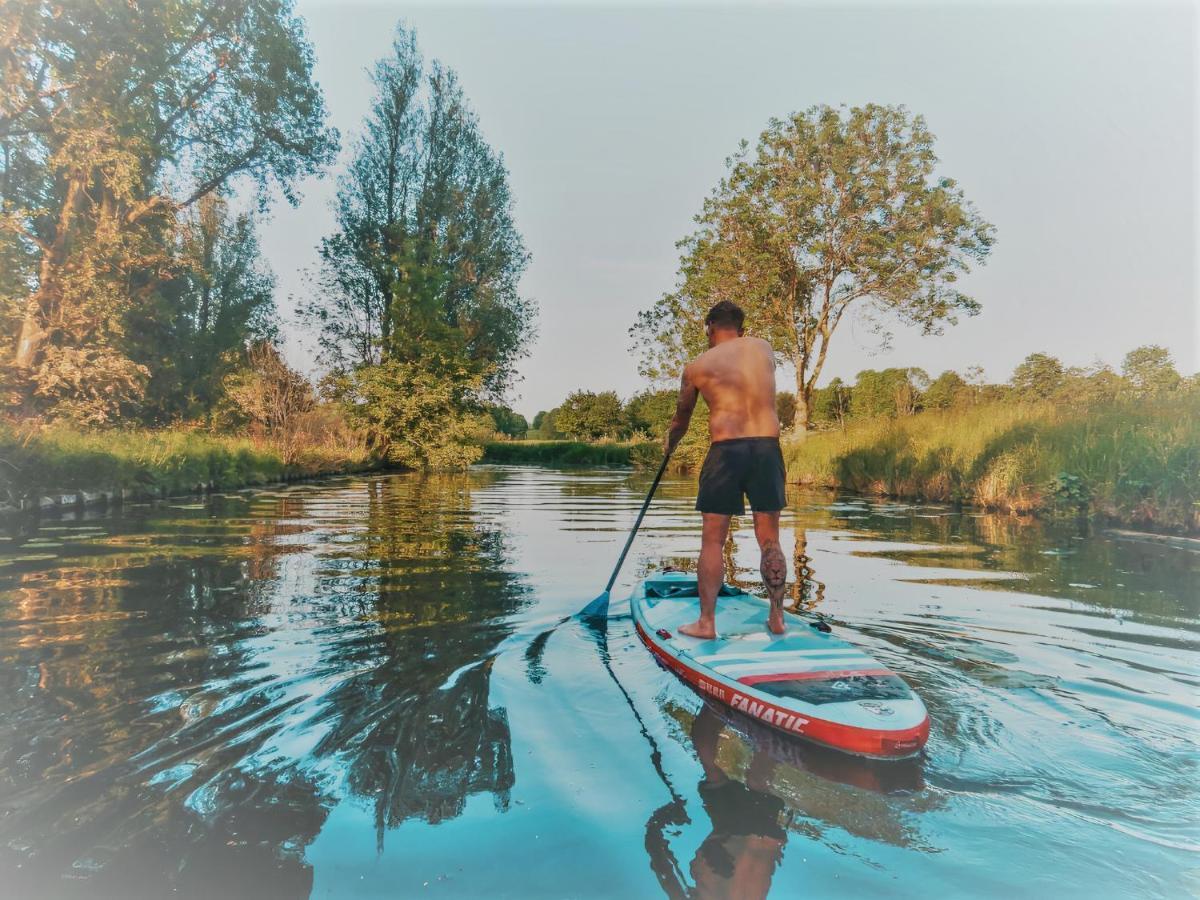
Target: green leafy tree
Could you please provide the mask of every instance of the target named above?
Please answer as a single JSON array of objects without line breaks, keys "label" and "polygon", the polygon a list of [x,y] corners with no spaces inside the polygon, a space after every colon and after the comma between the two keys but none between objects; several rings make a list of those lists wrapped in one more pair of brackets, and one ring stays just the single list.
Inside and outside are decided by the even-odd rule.
[{"label": "green leafy tree", "polygon": [[934,139],[921,116],[912,116],[903,107],[869,105],[841,111],[825,106],[771,121],[752,152],[745,142],[729,162],[729,169],[696,218],[697,230],[681,242],[682,255],[678,287],[641,314],[632,332],[644,351],[643,372],[658,379],[676,373],[685,357],[703,349],[703,315],[718,298],[736,301],[747,311],[749,331],[768,339],[796,371],[796,430],[808,428],[813,394],[835,330],[849,310],[861,309],[886,342],[889,317],[936,334],[959,313],[975,314],[979,304],[958,289],[958,281],[972,262],[983,262],[992,248],[994,229],[979,216],[953,180],[935,174]]},{"label": "green leafy tree", "polygon": [[328,361],[341,371],[394,359],[418,363],[426,354],[454,355],[480,375],[483,390],[497,397],[511,380],[516,361],[524,354],[532,334],[533,306],[519,295],[516,285],[529,259],[512,218],[512,203],[504,161],[486,142],[453,72],[435,62],[427,70],[419,54],[413,32],[399,28],[390,55],[376,64],[371,77],[377,93],[345,174],[340,178],[335,210],[338,230],[322,242],[317,289],[301,311],[317,329]]},{"label": "green leafy tree", "polygon": [[922,396],[922,406],[927,409],[946,409],[967,404],[971,396],[971,388],[963,377],[953,370],[946,370],[934,380],[924,392]]},{"label": "green leafy tree", "polygon": [[1181,378],[1167,349],[1156,345],[1146,345],[1130,351],[1125,357],[1122,364],[1122,373],[1130,384],[1135,394],[1142,397],[1151,396],[1174,390],[1180,385]]},{"label": "green leafy tree", "polygon": [[781,391],[776,393],[776,412],[782,429],[786,430],[791,429],[794,423],[796,411],[796,399],[794,393],[787,391]]},{"label": "green leafy tree", "polygon": [[535,417],[532,429],[538,439],[547,440],[558,440],[564,437],[563,433],[559,431],[556,424],[559,408],[557,407],[551,410],[540,412]]},{"label": "green leafy tree", "polygon": [[632,396],[625,407],[625,413],[630,427],[633,432],[641,434],[653,439],[658,439],[663,436],[675,411],[678,392],[672,389],[653,390],[648,388]]},{"label": "green leafy tree", "polygon": [[843,425],[850,413],[853,393],[852,387],[846,384],[836,376],[827,386],[814,390],[813,407],[813,422]]},{"label": "green leafy tree", "polygon": [[161,304],[134,318],[138,335],[138,356],[147,360],[155,375],[148,388],[146,407],[160,419],[209,415],[220,400],[225,378],[238,367],[248,345],[276,341],[278,326],[274,302],[275,278],[261,256],[253,216],[247,213],[232,215],[224,198],[209,194],[181,217],[177,253],[179,275],[163,286]]},{"label": "green leafy tree", "polygon": [[1017,398],[1021,400],[1034,401],[1048,399],[1063,386],[1065,373],[1062,363],[1056,358],[1044,353],[1033,353],[1026,357],[1014,370],[1010,383]]},{"label": "green leafy tree", "polygon": [[463,468],[478,460],[482,453],[478,438],[480,431],[491,425],[490,418],[476,410],[473,402],[481,387],[481,376],[470,367],[451,357],[427,357],[418,363],[395,359],[333,375],[328,383],[331,394],[345,406],[351,424],[366,434],[375,452],[393,463],[407,468],[437,470]]},{"label": "green leafy tree", "polygon": [[892,417],[911,414],[917,410],[921,390],[928,385],[928,377],[924,371],[918,368],[890,368],[882,370],[864,370],[858,374],[850,399],[850,414],[855,418]]},{"label": "green leafy tree", "polygon": [[618,437],[624,431],[624,416],[620,398],[613,390],[599,393],[579,390],[571,393],[556,411],[555,427],[572,440],[595,440]]},{"label": "green leafy tree", "polygon": [[1128,383],[1108,365],[1098,360],[1092,366],[1085,368],[1071,368],[1064,371],[1062,380],[1049,399],[1057,404],[1085,409],[1114,402],[1128,389]]},{"label": "green leafy tree", "polygon": [[16,266],[18,275],[3,279],[0,307],[14,350],[7,376],[10,404],[102,422],[137,407],[153,370],[137,357],[137,330],[130,321],[155,306],[162,283],[175,277],[174,230],[179,212],[239,180],[256,184],[262,204],[274,188],[293,200],[292,186],[330,161],[336,149],[336,134],[326,129],[322,98],[311,77],[312,52],[289,0],[184,1],[168,3],[53,3],[46,0],[8,0],[0,33],[0,257]]},{"label": "green leafy tree", "polygon": [[491,417],[497,432],[513,438],[521,438],[525,436],[530,427],[525,417],[506,406],[498,404],[488,404],[487,410]]}]

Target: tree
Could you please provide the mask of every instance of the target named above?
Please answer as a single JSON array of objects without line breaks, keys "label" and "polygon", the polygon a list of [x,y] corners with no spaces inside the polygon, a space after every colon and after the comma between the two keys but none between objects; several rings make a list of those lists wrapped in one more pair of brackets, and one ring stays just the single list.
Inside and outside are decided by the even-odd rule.
[{"label": "tree", "polygon": [[556,440],[561,439],[565,436],[556,428],[556,420],[559,407],[552,410],[541,412],[535,417],[532,429],[536,434],[537,438],[545,440]]},{"label": "tree", "polygon": [[911,414],[917,410],[920,391],[929,384],[928,375],[920,368],[889,368],[884,370],[864,370],[858,373],[849,404],[849,413],[856,418],[892,417]]},{"label": "tree", "polygon": [[261,342],[273,343],[277,338],[277,321],[274,300],[275,278],[261,257],[253,217],[248,213],[230,215],[225,199],[211,194],[201,200],[181,218],[176,256],[181,266],[177,277],[162,287],[162,308],[154,308],[136,330],[142,335],[131,351],[156,373],[148,392],[148,406],[161,417],[207,415],[220,399],[223,379],[236,367],[246,347]]},{"label": "tree", "polygon": [[412,469],[448,469],[463,468],[478,460],[482,452],[476,439],[478,433],[492,423],[473,405],[481,386],[481,377],[455,357],[432,355],[417,363],[392,358],[377,365],[363,366],[346,373],[335,373],[328,382],[331,395],[345,407],[351,424],[365,433],[375,453],[398,465]]},{"label": "tree", "polygon": [[1122,374],[1130,383],[1136,395],[1143,397],[1155,395],[1176,389],[1180,385],[1181,377],[1175,367],[1169,351],[1165,348],[1155,345],[1146,345],[1130,351],[1125,357],[1122,364]]},{"label": "tree", "polygon": [[787,391],[781,391],[776,393],[776,411],[780,424],[781,429],[788,430],[793,426],[796,412],[796,399],[794,393]]},{"label": "tree", "polygon": [[967,403],[971,396],[971,388],[963,377],[953,370],[946,370],[932,382],[922,396],[922,406],[927,409],[947,409]]},{"label": "tree", "polygon": [[597,393],[582,390],[572,392],[556,412],[555,427],[572,440],[598,440],[605,437],[618,437],[624,429],[622,405],[618,395],[612,391]]},{"label": "tree", "polygon": [[4,280],[3,311],[15,348],[7,380],[17,403],[101,422],[138,403],[151,370],[130,356],[130,317],[151,307],[163,282],[175,276],[171,248],[176,214],[240,178],[256,184],[261,204],[275,187],[292,201],[295,181],[318,171],[336,151],[336,134],[325,127],[322,97],[311,79],[312,52],[289,0],[183,0],[173,3],[51,3],[46,0],[9,0],[0,47],[0,257],[19,266],[20,277]]},{"label": "tree", "polygon": [[836,376],[825,388],[814,390],[812,418],[814,422],[833,423],[843,426],[850,413],[853,393],[853,389]]},{"label": "tree", "polygon": [[1044,353],[1033,353],[1026,357],[1014,370],[1010,383],[1019,399],[1035,401],[1049,399],[1064,383],[1065,372],[1061,362],[1056,358]]},{"label": "tree", "polygon": [[850,308],[864,311],[885,342],[887,316],[936,334],[959,313],[976,314],[979,304],[957,289],[958,278],[989,254],[995,230],[979,216],[952,179],[935,176],[934,139],[921,116],[911,116],[905,108],[873,105],[842,111],[823,106],[770,122],[752,153],[745,141],[729,162],[728,171],[695,219],[699,229],[683,240],[678,287],[641,314],[632,332],[644,351],[643,372],[656,379],[678,370],[683,358],[703,348],[702,319],[708,307],[719,298],[736,301],[747,311],[750,332],[767,338],[796,371],[796,430],[808,429],[814,389],[837,326]]},{"label": "tree", "polygon": [[525,418],[508,407],[500,404],[488,404],[487,410],[491,417],[496,431],[509,437],[516,438],[523,438],[529,429],[529,424]]},{"label": "tree", "polygon": [[226,376],[224,390],[229,405],[236,416],[270,435],[277,435],[288,429],[297,417],[315,406],[315,396],[312,385],[299,373],[287,365],[276,347],[268,341],[259,341],[248,348],[244,354],[243,365],[236,371]]},{"label": "tree", "polygon": [[453,72],[434,62],[426,73],[412,31],[398,28],[391,56],[378,62],[371,76],[377,93],[345,175],[340,178],[336,204],[337,231],[321,242],[321,268],[314,293],[301,312],[318,330],[327,360],[341,372],[394,359],[414,363],[429,354],[452,355],[480,375],[482,388],[496,398],[510,382],[516,361],[524,354],[532,333],[533,306],[519,295],[516,285],[529,259],[512,218],[512,203],[504,161],[486,142]]},{"label": "tree", "polygon": [[660,390],[646,389],[632,396],[625,407],[625,414],[630,428],[633,432],[642,434],[657,440],[663,436],[675,411],[678,393],[675,389],[664,389]]}]

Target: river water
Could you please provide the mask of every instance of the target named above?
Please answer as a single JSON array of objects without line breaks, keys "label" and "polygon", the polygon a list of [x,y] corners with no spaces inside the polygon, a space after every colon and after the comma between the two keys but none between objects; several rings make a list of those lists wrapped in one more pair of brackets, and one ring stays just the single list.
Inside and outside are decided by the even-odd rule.
[{"label": "river water", "polygon": [[[0,883],[6,896],[221,897],[848,897],[1179,897],[1200,891],[1197,686],[1200,682],[1200,553],[1087,530],[928,506],[796,491],[784,516],[784,551],[793,553],[792,607],[822,611],[840,633],[904,676],[927,702],[933,726],[924,758],[908,763],[868,762],[777,738],[717,711],[652,663],[616,602],[607,628],[557,622],[600,591],[648,484],[644,473],[482,466],[462,475],[357,477],[49,520],[0,542]],[[613,595],[623,598],[638,575],[660,565],[692,566],[699,536],[691,480],[666,481]],[[758,552],[746,520],[728,545],[730,578],[755,588]]]}]

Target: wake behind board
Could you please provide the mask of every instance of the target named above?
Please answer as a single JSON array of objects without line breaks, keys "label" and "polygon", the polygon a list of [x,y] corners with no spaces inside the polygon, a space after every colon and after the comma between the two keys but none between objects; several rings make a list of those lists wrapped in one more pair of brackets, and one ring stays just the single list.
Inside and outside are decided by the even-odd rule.
[{"label": "wake behind board", "polygon": [[697,620],[700,611],[695,575],[666,571],[642,581],[635,589],[630,603],[637,633],[659,662],[702,694],[784,732],[856,755],[878,758],[907,758],[919,753],[929,736],[929,719],[924,705],[901,678],[854,645],[790,616],[787,634],[777,636],[766,631],[767,603],[728,585],[722,588],[716,611],[717,640],[704,640],[680,634],[678,626]]}]

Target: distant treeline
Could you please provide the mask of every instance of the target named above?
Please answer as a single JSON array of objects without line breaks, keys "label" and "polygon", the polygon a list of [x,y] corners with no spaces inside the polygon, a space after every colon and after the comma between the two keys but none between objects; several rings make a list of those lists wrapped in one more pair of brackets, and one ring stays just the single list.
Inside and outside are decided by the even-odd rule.
[{"label": "distant treeline", "polygon": [[[811,421],[812,429],[822,430],[867,420],[908,416],[924,410],[947,410],[994,403],[1048,402],[1059,407],[1086,408],[1122,400],[1194,393],[1200,388],[1200,376],[1181,377],[1167,349],[1154,345],[1139,347],[1126,355],[1119,371],[1100,361],[1087,368],[1066,367],[1059,359],[1044,353],[1032,353],[1018,365],[1006,383],[988,383],[978,367],[962,373],[948,369],[933,379],[920,367],[861,370],[852,384],[835,377],[826,387],[815,389]],[[537,440],[610,441],[660,440],[674,412],[677,390],[669,388],[639,392],[623,402],[616,392],[572,391],[559,406],[538,413],[531,423],[504,406],[491,407],[497,432],[512,437]],[[796,399],[793,392],[780,391],[775,404],[782,428],[789,432],[795,427]],[[693,427],[706,424],[701,403],[700,420]]]}]

